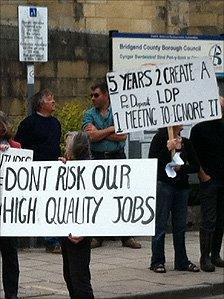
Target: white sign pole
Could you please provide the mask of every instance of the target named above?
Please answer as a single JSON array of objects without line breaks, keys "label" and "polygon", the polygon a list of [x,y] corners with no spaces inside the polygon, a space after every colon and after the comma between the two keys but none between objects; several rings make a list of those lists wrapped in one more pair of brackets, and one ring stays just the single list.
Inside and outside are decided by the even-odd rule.
[{"label": "white sign pole", "polygon": [[27,64],[27,83],[33,85],[34,85],[34,65],[32,64]]},{"label": "white sign pole", "polygon": [[[27,64],[27,91],[28,99],[29,99],[34,95],[35,91],[35,80],[34,67],[34,63],[31,63]],[[29,100],[28,111],[28,115],[32,114],[32,109],[30,101]]]}]

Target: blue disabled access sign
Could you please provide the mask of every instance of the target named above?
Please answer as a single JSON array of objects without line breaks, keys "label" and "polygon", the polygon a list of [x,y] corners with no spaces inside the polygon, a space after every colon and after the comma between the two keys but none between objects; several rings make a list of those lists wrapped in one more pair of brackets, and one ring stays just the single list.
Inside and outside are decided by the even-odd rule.
[{"label": "blue disabled access sign", "polygon": [[23,62],[44,62],[48,61],[48,8],[46,7],[23,6],[19,6],[18,9],[19,37],[19,60]]},{"label": "blue disabled access sign", "polygon": [[32,7],[30,8],[29,9],[29,13],[30,17],[37,17],[37,8],[36,7]]}]

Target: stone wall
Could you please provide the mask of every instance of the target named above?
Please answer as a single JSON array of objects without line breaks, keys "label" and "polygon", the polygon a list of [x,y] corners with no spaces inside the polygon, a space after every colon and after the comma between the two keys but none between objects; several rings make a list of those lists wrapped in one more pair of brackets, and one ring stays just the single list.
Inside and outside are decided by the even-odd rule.
[{"label": "stone wall", "polygon": [[223,32],[223,14],[224,4],[223,0],[134,0],[130,1],[124,0],[41,0],[32,1],[12,0],[1,0],[0,23],[1,40],[0,51],[0,82],[1,86],[0,101],[0,108],[12,115],[18,115],[23,113],[25,100],[27,98],[26,67],[24,63],[20,63],[18,57],[18,44],[17,9],[18,5],[32,5],[48,7],[49,29],[49,61],[45,63],[35,63],[35,90],[45,87],[49,87],[54,91],[57,99],[63,101],[86,98],[89,92],[90,81],[104,76],[108,69],[109,60],[108,47],[108,30],[117,30],[125,32],[160,33],[191,34],[219,34]]},{"label": "stone wall", "polygon": [[[47,87],[55,92],[56,98],[60,101],[65,101],[78,98],[79,99],[85,98],[89,92],[89,85],[92,80],[103,77],[108,69],[108,39],[106,35],[55,30],[49,30],[49,60],[45,63],[35,63],[35,91]],[[1,25],[1,64],[0,68],[1,72],[1,99],[0,108],[12,115],[22,114],[24,110],[25,99],[27,94],[26,64],[18,61],[18,31],[17,27],[6,25]]]},{"label": "stone wall", "polygon": [[1,0],[1,24],[17,26],[17,9],[18,5],[28,5],[47,6],[49,17],[49,27],[55,29],[76,31],[104,33],[107,34],[109,30],[114,29],[126,32],[181,33],[185,32],[193,34],[198,33],[215,34],[223,32],[223,15],[224,5],[223,0],[128,0],[35,0]]}]

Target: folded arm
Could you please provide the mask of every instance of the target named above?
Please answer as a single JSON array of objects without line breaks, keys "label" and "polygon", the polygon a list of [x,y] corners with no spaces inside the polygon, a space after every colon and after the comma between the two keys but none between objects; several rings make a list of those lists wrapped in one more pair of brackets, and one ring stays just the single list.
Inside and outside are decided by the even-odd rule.
[{"label": "folded arm", "polygon": [[114,126],[111,126],[107,128],[103,129],[98,129],[92,124],[88,124],[84,129],[84,130],[89,136],[92,142],[97,142],[101,140],[106,139],[112,134],[115,132]]},{"label": "folded arm", "polygon": [[111,141],[125,141],[127,137],[127,134],[119,134],[113,133],[106,138],[107,139]]}]

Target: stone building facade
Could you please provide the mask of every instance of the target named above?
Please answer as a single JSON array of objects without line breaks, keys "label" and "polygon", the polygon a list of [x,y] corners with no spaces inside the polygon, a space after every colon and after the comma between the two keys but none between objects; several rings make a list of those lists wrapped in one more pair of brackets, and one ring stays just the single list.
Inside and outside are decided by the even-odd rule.
[{"label": "stone building facade", "polygon": [[109,60],[109,44],[108,31],[115,30],[126,32],[188,34],[206,34],[215,35],[223,33],[224,19],[223,13],[224,9],[224,0],[113,0],[13,0],[1,0],[0,13],[0,78],[1,82],[0,103],[0,109],[12,115],[19,115],[23,113],[23,109],[27,94],[26,63],[19,62],[18,51],[18,5],[31,5],[48,7],[49,41],[49,61],[44,63],[35,63],[35,90],[46,87],[52,89],[59,101],[64,101],[87,98],[90,84],[94,79],[103,77],[108,70]]}]

